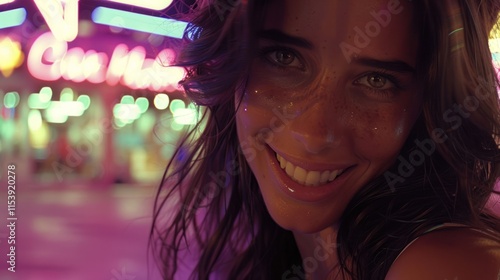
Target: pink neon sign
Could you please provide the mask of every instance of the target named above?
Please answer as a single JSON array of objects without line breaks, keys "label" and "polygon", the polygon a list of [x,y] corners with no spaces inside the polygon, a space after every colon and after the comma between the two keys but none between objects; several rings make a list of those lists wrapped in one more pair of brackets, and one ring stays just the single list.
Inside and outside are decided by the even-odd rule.
[{"label": "pink neon sign", "polygon": [[171,91],[178,90],[177,83],[184,77],[185,71],[180,67],[169,66],[175,55],[171,49],[165,49],[159,52],[155,59],[147,58],[144,47],[138,46],[130,50],[123,43],[116,46],[110,58],[106,53],[90,50],[84,50],[78,47],[68,49],[67,42],[56,39],[51,32],[46,32],[36,39],[31,48],[27,58],[28,69],[32,76],[40,80],[51,81],[62,79],[78,82],[87,81],[93,83],[100,83],[107,82],[110,86],[120,83],[133,89],[148,89],[156,91]]}]

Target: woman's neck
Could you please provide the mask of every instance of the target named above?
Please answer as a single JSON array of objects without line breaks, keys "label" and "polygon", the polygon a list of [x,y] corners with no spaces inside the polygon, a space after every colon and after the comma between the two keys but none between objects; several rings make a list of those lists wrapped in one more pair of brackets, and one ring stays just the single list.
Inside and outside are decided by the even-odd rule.
[{"label": "woman's neck", "polygon": [[338,273],[337,236],[337,229],[333,226],[313,234],[294,233],[295,240],[301,255],[303,263],[303,267],[306,275],[300,275],[302,279],[314,280],[321,279],[336,279]]}]

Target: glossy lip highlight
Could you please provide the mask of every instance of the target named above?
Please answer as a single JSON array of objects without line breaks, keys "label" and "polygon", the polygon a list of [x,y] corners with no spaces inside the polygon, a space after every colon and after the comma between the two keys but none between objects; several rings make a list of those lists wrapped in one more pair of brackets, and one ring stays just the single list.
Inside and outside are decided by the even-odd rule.
[{"label": "glossy lip highlight", "polygon": [[[295,200],[302,202],[319,202],[332,197],[336,193],[349,177],[350,173],[355,165],[345,166],[327,166],[323,164],[297,164],[295,159],[284,158],[296,166],[299,166],[307,170],[318,170],[316,171],[335,170],[341,169],[344,171],[332,181],[318,186],[307,186],[294,181],[280,166],[280,164],[276,157],[277,152],[275,152],[270,146],[266,146],[269,159],[270,168],[274,173],[273,179],[276,183],[276,187],[285,194]],[[282,157],[284,156],[280,153]]]}]

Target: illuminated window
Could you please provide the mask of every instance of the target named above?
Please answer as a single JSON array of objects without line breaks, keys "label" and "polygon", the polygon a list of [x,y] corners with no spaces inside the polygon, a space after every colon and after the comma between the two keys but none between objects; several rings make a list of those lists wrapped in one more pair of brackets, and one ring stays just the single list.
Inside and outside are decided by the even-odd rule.
[{"label": "illuminated window", "polygon": [[108,0],[110,1],[139,7],[148,9],[159,10],[163,10],[167,8],[173,1],[171,0],[150,0],[146,1],[142,0]]}]

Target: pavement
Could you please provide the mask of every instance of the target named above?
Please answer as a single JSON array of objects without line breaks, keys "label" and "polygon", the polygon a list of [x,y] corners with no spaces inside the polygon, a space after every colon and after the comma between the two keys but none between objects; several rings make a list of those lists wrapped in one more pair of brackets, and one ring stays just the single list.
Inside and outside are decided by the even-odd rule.
[{"label": "pavement", "polygon": [[[0,257],[1,261],[0,280],[160,280],[161,278],[147,250],[147,244],[153,204],[154,187],[134,185],[114,185],[105,187],[79,186],[70,186],[53,189],[26,188],[21,190],[18,185],[16,198],[15,245],[15,272],[8,271],[10,247],[8,243],[11,232],[8,226],[7,209],[0,211]],[[6,201],[6,191],[0,194],[1,201]],[[4,222],[7,226],[1,226]]]}]

